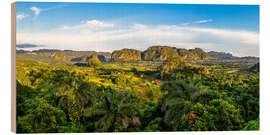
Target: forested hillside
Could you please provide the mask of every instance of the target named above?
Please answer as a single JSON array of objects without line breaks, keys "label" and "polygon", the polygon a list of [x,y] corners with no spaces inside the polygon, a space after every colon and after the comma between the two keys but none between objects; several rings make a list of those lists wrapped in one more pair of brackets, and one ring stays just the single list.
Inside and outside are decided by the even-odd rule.
[{"label": "forested hillside", "polygon": [[84,52],[64,51],[27,52],[23,51],[17,54],[16,66],[17,104],[17,131],[20,133],[43,133],[47,132],[51,133],[88,132],[125,132],[129,131],[133,132],[137,131],[141,132],[172,131],[220,131],[243,130],[259,130],[260,121],[259,110],[259,60],[249,61],[242,60],[238,61],[224,61],[214,60],[205,52],[199,48],[187,50],[188,49],[178,49],[173,47],[153,46],[142,52],[134,49],[123,49],[110,54],[96,52],[92,54]]}]

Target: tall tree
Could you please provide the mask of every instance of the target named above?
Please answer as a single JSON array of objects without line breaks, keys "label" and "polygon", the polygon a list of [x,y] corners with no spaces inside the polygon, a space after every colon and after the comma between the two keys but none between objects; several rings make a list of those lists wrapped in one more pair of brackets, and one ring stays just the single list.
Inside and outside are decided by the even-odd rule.
[{"label": "tall tree", "polygon": [[139,118],[136,116],[139,111],[136,102],[133,101],[136,100],[135,96],[129,93],[125,92],[117,92],[112,90],[108,90],[111,92],[107,92],[100,96],[100,101],[92,106],[86,109],[85,114],[85,116],[90,117],[98,117],[98,119],[95,125],[95,127],[96,131],[101,132],[112,131],[116,130],[116,127],[123,128],[124,131],[129,125],[131,125],[135,126],[140,124]]}]

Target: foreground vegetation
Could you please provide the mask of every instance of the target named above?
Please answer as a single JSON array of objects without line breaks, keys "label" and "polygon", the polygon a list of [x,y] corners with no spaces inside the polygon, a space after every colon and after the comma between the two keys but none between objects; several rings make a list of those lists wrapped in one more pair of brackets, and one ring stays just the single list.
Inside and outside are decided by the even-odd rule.
[{"label": "foreground vegetation", "polygon": [[[186,61],[180,57],[169,57],[163,62],[158,61],[108,62],[100,62],[97,56],[93,56],[87,63],[66,64],[57,57],[54,64],[18,58],[16,64],[17,88],[17,132],[22,133],[65,132],[119,132],[138,131],[142,132],[157,131],[212,131],[245,130],[259,130],[259,64],[242,62],[202,61]],[[147,57],[151,57],[150,53]]]}]

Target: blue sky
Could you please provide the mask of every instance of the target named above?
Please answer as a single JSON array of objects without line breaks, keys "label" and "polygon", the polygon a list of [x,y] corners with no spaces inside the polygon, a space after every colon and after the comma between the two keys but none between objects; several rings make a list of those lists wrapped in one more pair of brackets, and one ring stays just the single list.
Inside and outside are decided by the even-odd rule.
[{"label": "blue sky", "polygon": [[17,2],[16,12],[17,14],[17,43],[30,43],[43,45],[48,48],[65,49],[85,50],[108,51],[124,48],[133,48],[143,50],[152,45],[169,45],[181,48],[190,48],[199,47],[208,51],[212,50],[230,52],[235,55],[240,56],[259,56],[259,5],[223,5],[169,4],[136,4],[102,3],[59,3]]}]

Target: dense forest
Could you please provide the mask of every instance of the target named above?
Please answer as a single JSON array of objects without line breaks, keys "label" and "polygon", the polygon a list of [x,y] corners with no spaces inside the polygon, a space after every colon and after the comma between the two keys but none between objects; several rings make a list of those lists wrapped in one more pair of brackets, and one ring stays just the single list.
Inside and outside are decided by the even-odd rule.
[{"label": "dense forest", "polygon": [[236,57],[220,52],[206,52],[199,48],[187,49],[164,46],[153,46],[144,51],[129,49],[116,50],[112,53],[106,52],[79,52],[68,50],[63,51],[55,50],[24,51],[17,50],[16,75],[17,133],[39,133],[98,132],[144,132],[167,131],[224,131],[247,130],[259,130],[260,125],[259,108],[259,58],[253,57]]}]

